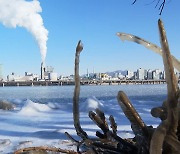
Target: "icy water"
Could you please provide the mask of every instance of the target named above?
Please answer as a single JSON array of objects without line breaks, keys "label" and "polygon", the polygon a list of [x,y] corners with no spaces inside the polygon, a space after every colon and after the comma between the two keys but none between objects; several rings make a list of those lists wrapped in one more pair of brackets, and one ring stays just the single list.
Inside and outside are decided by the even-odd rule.
[{"label": "icy water", "polygon": [[[116,99],[118,91],[124,91],[130,99],[133,104],[138,111],[140,112],[144,112],[144,110],[149,111],[152,107],[156,106],[161,105],[162,101],[166,99],[166,85],[127,85],[111,86],[107,85],[109,86],[81,86],[80,99],[80,104],[82,104],[89,98],[94,97],[101,101],[105,107],[102,109],[106,110],[106,105],[109,112],[111,108],[112,110],[111,112],[119,111],[120,109]],[[50,103],[53,104],[57,104],[62,105],[60,106],[64,108],[64,111],[72,111],[72,101],[74,89],[74,86],[49,86],[45,87],[2,87],[0,90],[0,100],[4,99],[14,103],[19,107],[23,106],[26,100],[30,100],[37,103],[46,104]]]},{"label": "icy water", "polygon": [[[15,109],[11,111],[6,111],[0,110],[0,144],[3,143],[3,146],[0,146],[0,153],[10,153],[19,148],[37,145],[44,145],[62,147],[62,142],[67,139],[63,132],[68,131],[73,136],[77,136],[73,126],[72,103],[74,88],[73,86],[50,86],[44,87],[0,87],[0,100],[7,100],[15,105]],[[96,130],[99,130],[89,118],[88,113],[89,110],[93,110],[98,107],[105,112],[106,116],[113,115],[118,125],[118,132],[121,137],[133,137],[129,122],[123,113],[117,102],[116,96],[119,90],[124,91],[130,99],[132,103],[139,113],[140,115],[147,125],[152,125],[155,127],[159,124],[159,120],[151,116],[150,113],[151,107],[160,106],[166,98],[166,85],[125,85],[111,86],[81,86],[80,101],[80,120],[83,128],[87,132],[89,136],[94,136]],[[73,149],[73,146],[67,145],[66,148]]]},{"label": "icy water", "polygon": [[[80,99],[85,99],[92,96],[95,96],[96,98],[104,100],[104,101],[109,100],[116,98],[118,91],[124,91],[132,100],[153,101],[161,101],[166,98],[166,85],[127,85],[111,86],[107,85],[109,86],[81,86]],[[55,102],[59,103],[72,102],[73,93],[74,91],[74,87],[72,86],[48,86],[44,87],[40,86],[41,87],[1,87],[0,90],[0,100],[5,99],[12,100],[16,99],[23,100],[28,99],[36,101],[39,101],[43,103],[47,103],[49,101]]]}]

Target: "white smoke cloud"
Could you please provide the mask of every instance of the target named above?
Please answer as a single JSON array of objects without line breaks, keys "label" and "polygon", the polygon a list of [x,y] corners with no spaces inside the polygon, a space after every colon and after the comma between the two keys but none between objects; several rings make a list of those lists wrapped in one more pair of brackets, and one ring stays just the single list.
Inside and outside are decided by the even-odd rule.
[{"label": "white smoke cloud", "polygon": [[43,24],[43,20],[39,13],[42,12],[42,9],[38,0],[27,1],[25,0],[0,0],[0,22],[4,25],[8,27],[11,27],[16,28],[16,26],[23,27],[27,29],[34,37],[38,43],[40,49],[41,57],[41,58],[44,63],[45,59],[47,50],[47,46],[46,43],[48,39],[48,32],[46,28],[45,28]]}]

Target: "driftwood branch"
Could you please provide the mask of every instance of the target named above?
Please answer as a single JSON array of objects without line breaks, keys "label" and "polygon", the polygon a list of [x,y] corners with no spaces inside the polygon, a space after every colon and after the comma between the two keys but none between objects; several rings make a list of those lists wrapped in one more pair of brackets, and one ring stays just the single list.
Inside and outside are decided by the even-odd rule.
[{"label": "driftwood branch", "polygon": [[[166,136],[168,135],[173,141],[177,143],[175,146],[172,142],[171,144],[176,147],[177,146],[179,142],[177,136],[176,136],[178,124],[178,106],[177,108],[178,100],[178,89],[177,80],[174,73],[174,70],[171,57],[168,43],[165,30],[163,24],[161,20],[159,20],[158,23],[160,35],[160,39],[162,48],[162,52],[165,71],[166,76],[167,88],[168,93],[167,96],[167,119],[162,122],[157,128],[154,133],[151,140],[150,150],[150,154],[158,154],[163,152],[163,143],[166,142]],[[178,148],[173,148],[171,152],[171,153],[175,153],[178,152],[177,149]]]},{"label": "driftwood branch", "polygon": [[151,109],[151,115],[156,118],[160,118],[162,121],[167,119],[167,108],[163,106],[159,106],[161,107],[156,107]]},{"label": "driftwood branch", "polygon": [[[134,42],[143,46],[148,49],[153,51],[158,54],[162,56],[162,49],[158,46],[144,39],[137,36],[131,34],[123,33],[118,32],[117,35],[123,42],[124,40]],[[172,55],[171,55],[174,67],[179,71],[180,71],[180,61],[177,59]]]},{"label": "driftwood branch", "polygon": [[77,152],[70,150],[66,150],[58,148],[51,147],[47,147],[42,146],[38,147],[31,147],[20,149],[14,152],[14,154],[23,154],[29,152],[33,152],[31,151],[39,153],[37,152],[44,152],[44,153],[48,151],[49,152],[57,152],[55,153],[59,152],[57,153],[73,154],[79,154]]},{"label": "driftwood branch", "polygon": [[78,141],[71,136],[68,132],[65,132],[65,135],[73,142],[77,144],[79,144],[79,141]]},{"label": "driftwood branch", "polygon": [[76,48],[75,61],[75,86],[73,100],[73,111],[74,125],[78,136],[79,136],[84,139],[87,138],[87,135],[85,131],[84,132],[80,125],[79,114],[79,102],[80,88],[80,84],[79,69],[79,60],[80,54],[83,49],[83,45],[82,45],[81,41],[79,41]]},{"label": "driftwood branch", "polygon": [[100,117],[92,111],[89,112],[89,117],[94,121],[99,128],[102,128],[100,129],[104,132],[105,136],[109,130],[110,129],[107,127],[105,122],[102,122],[104,121],[100,118],[102,117]]},{"label": "driftwood branch", "polygon": [[145,154],[150,153],[150,154],[171,153],[178,153],[180,150],[180,143],[178,139],[180,136],[180,127],[178,123],[178,120],[180,125],[180,112],[178,112],[178,100],[180,97],[180,92],[178,88],[177,81],[174,72],[174,66],[180,71],[180,62],[174,57],[170,54],[169,48],[164,28],[162,24],[161,20],[159,20],[159,27],[161,44],[161,48],[151,43],[136,36],[128,34],[122,33],[116,33],[121,39],[126,40],[132,41],[142,45],[149,49],[154,51],[162,56],[164,64],[166,75],[167,89],[168,93],[168,97],[161,107],[156,107],[151,110],[151,114],[155,117],[159,117],[162,121],[158,127],[154,128],[146,125],[126,95],[123,91],[119,91],[117,96],[118,102],[126,116],[131,123],[131,127],[135,135],[134,139],[124,139],[118,136],[117,131],[117,125],[113,116],[111,115],[109,118],[110,124],[109,126],[104,113],[98,109],[95,110],[95,112],[91,111],[89,112],[89,116],[95,124],[99,127],[101,131],[97,131],[95,135],[99,138],[92,139],[87,136],[86,132],[83,131],[80,125],[79,116],[79,96],[80,90],[79,67],[79,59],[80,53],[83,48],[80,41],[79,42],[76,49],[75,70],[75,88],[73,100],[73,105],[74,125],[76,129],[77,133],[83,140],[79,142],[74,139],[67,133],[66,135],[73,141],[77,144],[77,149],[78,153],[81,145],[86,146],[86,153],[105,154],[130,153],[139,154]]},{"label": "driftwood branch", "polygon": [[111,115],[109,118],[110,124],[111,122],[111,127],[114,134],[117,135],[117,125],[113,116]]},{"label": "driftwood branch", "polygon": [[132,129],[135,134],[140,134],[138,133],[143,132],[143,134],[147,134],[147,129],[146,125],[143,121],[138,113],[135,109],[130,101],[126,95],[123,91],[119,91],[117,98],[118,102],[126,116],[129,120],[131,123]]},{"label": "driftwood branch", "polygon": [[96,151],[99,151],[99,148],[105,147],[101,150],[106,151],[108,147],[109,151],[111,148],[111,152],[115,151],[114,152],[116,153],[118,151],[124,153],[131,153],[129,152],[135,153],[137,152],[137,148],[132,144],[118,136],[117,133],[117,126],[113,116],[111,115],[109,118],[111,124],[110,128],[111,126],[112,131],[109,129],[108,124],[106,120],[103,112],[98,109],[96,109],[96,113],[91,111],[89,112],[89,116],[100,129],[101,129],[103,133],[102,133],[98,131],[96,132],[96,136],[100,138],[100,140],[95,141],[91,142],[93,143],[91,144],[95,146]]}]

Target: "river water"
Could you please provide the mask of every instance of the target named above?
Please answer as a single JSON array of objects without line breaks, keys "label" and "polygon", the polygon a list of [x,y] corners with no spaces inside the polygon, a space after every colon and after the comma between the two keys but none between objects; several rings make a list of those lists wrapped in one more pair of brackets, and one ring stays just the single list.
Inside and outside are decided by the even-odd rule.
[{"label": "river water", "polygon": [[[130,98],[135,99],[141,99],[159,101],[165,98],[167,89],[165,84],[160,84],[162,85],[117,85],[111,86],[113,85],[95,86],[81,86],[80,98],[87,98],[93,96],[100,98],[104,100],[115,98],[119,90],[124,91]],[[61,100],[63,102],[67,99],[71,100],[73,96],[74,86],[41,86],[37,87],[33,86],[35,87],[1,87],[0,90],[0,99],[27,99],[40,100],[44,100],[43,104],[47,102],[45,101],[57,99],[60,104]]]}]

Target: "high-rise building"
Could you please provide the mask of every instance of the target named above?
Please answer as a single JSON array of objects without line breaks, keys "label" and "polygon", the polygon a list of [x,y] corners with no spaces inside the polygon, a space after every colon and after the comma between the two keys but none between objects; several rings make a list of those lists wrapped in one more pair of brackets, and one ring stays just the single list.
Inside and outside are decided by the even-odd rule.
[{"label": "high-rise building", "polygon": [[137,70],[137,79],[140,80],[144,80],[144,75],[145,77],[144,70],[145,69],[140,68]]},{"label": "high-rise building", "polygon": [[127,75],[125,76],[129,79],[132,79],[134,76],[134,72],[127,70]]},{"label": "high-rise building", "polygon": [[153,71],[149,69],[147,73],[147,79],[153,79],[152,72]]},{"label": "high-rise building", "polygon": [[153,79],[155,80],[159,80],[160,79],[160,75],[161,71],[159,69],[155,69],[153,72]]},{"label": "high-rise building", "polygon": [[145,68],[144,73],[144,79],[147,80],[148,78],[148,72]]},{"label": "high-rise building", "polygon": [[87,68],[87,72],[86,77],[89,78],[89,72]]}]

